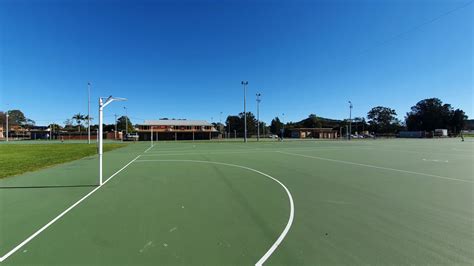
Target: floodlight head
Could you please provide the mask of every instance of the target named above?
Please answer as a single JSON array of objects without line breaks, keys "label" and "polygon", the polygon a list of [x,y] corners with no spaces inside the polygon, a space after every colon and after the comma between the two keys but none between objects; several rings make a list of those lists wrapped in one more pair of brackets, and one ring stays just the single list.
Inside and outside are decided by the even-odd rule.
[{"label": "floodlight head", "polygon": [[248,81],[242,81],[241,84],[244,85],[248,85]]}]

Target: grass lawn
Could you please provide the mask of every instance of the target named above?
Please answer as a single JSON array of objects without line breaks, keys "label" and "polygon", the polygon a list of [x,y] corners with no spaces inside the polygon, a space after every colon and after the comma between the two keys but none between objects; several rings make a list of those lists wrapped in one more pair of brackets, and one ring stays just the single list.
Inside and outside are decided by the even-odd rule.
[{"label": "grass lawn", "polygon": [[[96,144],[82,144],[76,143],[72,144],[68,143],[56,143],[54,144],[24,144],[20,145],[14,144],[4,144],[0,145],[0,178],[16,175],[27,172],[79,159],[85,157],[93,155],[97,153],[97,148]],[[109,143],[104,145],[104,151],[108,151],[122,147],[123,147],[127,144]]]}]

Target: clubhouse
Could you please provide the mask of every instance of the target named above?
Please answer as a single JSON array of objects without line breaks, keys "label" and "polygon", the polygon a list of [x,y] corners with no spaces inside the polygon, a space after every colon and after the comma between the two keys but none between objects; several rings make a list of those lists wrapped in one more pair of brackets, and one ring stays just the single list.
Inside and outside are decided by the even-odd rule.
[{"label": "clubhouse", "polygon": [[216,138],[220,137],[220,134],[213,124],[203,120],[172,120],[163,119],[159,120],[147,120],[142,124],[137,124],[137,132],[139,136],[139,140],[150,141],[152,136],[154,141],[165,140],[202,140]]}]

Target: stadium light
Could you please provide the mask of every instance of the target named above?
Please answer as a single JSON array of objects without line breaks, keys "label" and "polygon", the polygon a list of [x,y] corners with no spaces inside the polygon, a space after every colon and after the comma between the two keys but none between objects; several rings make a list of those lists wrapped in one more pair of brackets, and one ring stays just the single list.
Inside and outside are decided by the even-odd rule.
[{"label": "stadium light", "polygon": [[352,124],[351,114],[353,106],[353,105],[351,101],[348,101],[349,105],[350,112],[349,123],[349,133],[348,138],[350,141],[351,137],[351,122]]},{"label": "stadium light", "polygon": [[90,90],[91,84],[92,83],[88,82],[88,117],[87,115],[88,121],[88,144],[90,144],[90,136],[91,138],[90,129]]},{"label": "stadium light", "polygon": [[[124,108],[126,116],[126,128],[125,132],[127,136],[128,132],[128,108],[124,106],[123,108]],[[123,139],[123,136],[122,137]]]},{"label": "stadium light", "polygon": [[124,101],[128,100],[124,98],[120,98],[109,96],[108,98],[102,97],[99,98],[99,137],[98,135],[99,145],[99,184],[102,185],[103,183],[103,165],[102,161],[103,153],[103,110],[106,106],[114,101]]},{"label": "stadium light", "polygon": [[9,139],[9,112],[7,109],[6,114],[6,140],[8,143]]},{"label": "stadium light", "polygon": [[241,84],[243,85],[244,91],[244,141],[246,144],[247,140],[247,125],[246,108],[246,88],[248,84],[248,81],[242,81]]},{"label": "stadium light", "polygon": [[260,96],[262,95],[259,93],[256,94],[257,108],[257,141],[259,141],[260,137],[260,129],[259,112],[259,105],[261,101]]},{"label": "stadium light", "polygon": [[283,112],[282,115],[282,119],[281,123],[282,122],[281,137],[281,141],[285,140],[284,139],[284,132],[285,128],[284,119],[285,114]]}]

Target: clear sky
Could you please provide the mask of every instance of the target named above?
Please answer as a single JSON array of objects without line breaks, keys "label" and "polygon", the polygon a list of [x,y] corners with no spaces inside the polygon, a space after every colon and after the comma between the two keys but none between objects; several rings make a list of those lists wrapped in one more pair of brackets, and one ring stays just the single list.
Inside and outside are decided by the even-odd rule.
[{"label": "clear sky", "polygon": [[77,112],[87,113],[87,81],[92,83],[92,117],[97,118],[97,97],[111,95],[129,98],[128,102],[111,104],[106,110],[106,123],[113,123],[113,113],[123,115],[125,105],[133,123],[164,117],[213,120],[218,123],[220,115],[237,114],[243,110],[243,90],[240,80],[248,80],[247,110],[256,113],[255,92],[262,93],[261,118],[267,122],[285,112],[285,122],[301,120],[310,114],[339,119],[348,117],[348,99],[354,103],[353,116],[365,116],[372,107],[380,105],[394,108],[401,119],[418,100],[434,96],[465,111],[470,118],[474,117],[473,96],[473,0],[427,1],[390,0],[384,1],[240,1],[95,1],[1,0],[0,5],[0,110],[21,109],[39,125],[55,122],[61,123]]}]

